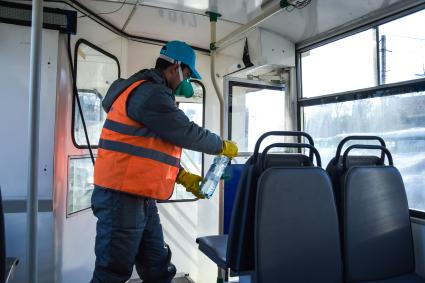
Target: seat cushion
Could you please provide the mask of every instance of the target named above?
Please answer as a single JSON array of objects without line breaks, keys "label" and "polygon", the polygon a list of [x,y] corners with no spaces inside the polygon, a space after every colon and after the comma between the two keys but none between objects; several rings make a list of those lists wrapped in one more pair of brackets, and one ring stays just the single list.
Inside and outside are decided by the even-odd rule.
[{"label": "seat cushion", "polygon": [[199,249],[215,263],[222,268],[228,268],[226,254],[227,250],[227,246],[228,236],[226,235],[217,235],[213,236],[200,237],[196,241],[199,245]]},{"label": "seat cushion", "polygon": [[396,277],[395,277],[388,279],[381,280],[377,281],[368,281],[358,282],[361,283],[425,283],[425,279],[413,273],[405,275]]}]

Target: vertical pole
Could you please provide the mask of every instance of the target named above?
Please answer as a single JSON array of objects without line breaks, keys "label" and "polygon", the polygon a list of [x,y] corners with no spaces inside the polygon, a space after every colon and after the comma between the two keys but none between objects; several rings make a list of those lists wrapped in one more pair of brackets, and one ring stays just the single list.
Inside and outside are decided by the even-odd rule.
[{"label": "vertical pole", "polygon": [[386,71],[387,73],[386,66],[386,54],[387,50],[386,43],[386,35],[382,35],[381,38],[381,66],[382,64],[381,71],[381,83],[384,84],[386,83]]},{"label": "vertical pole", "polygon": [[[211,59],[210,64],[211,70],[211,79],[217,96],[219,100],[220,108],[220,135],[223,140],[224,138],[224,98],[217,81],[215,68],[216,58],[216,29],[217,19],[222,16],[218,13],[212,12],[207,12],[207,14],[210,18],[210,32],[211,39],[210,48],[211,52],[210,55]],[[222,180],[219,185],[219,234],[222,235],[223,234],[224,212],[224,186]],[[223,283],[226,276],[226,272],[219,268],[218,270],[217,283]]]},{"label": "vertical pole", "polygon": [[29,101],[29,112],[28,121],[29,127],[28,131],[29,139],[29,164],[27,190],[27,248],[28,268],[27,273],[29,283],[38,283],[37,264],[37,233],[38,199],[38,166],[39,132],[39,119],[41,64],[42,28],[43,16],[43,0],[33,0],[32,5],[31,47],[30,64]]},{"label": "vertical pole", "polygon": [[377,86],[381,85],[381,47],[380,36],[379,27],[375,27],[375,40],[377,45],[376,50],[376,72],[375,77],[376,75]]}]

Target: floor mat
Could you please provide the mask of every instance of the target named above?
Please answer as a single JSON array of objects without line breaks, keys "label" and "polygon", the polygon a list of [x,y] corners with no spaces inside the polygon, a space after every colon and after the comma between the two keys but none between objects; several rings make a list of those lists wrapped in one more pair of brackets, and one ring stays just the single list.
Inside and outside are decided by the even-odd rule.
[{"label": "floor mat", "polygon": [[194,283],[194,281],[190,280],[191,279],[184,277],[180,277],[182,278],[177,278],[173,279],[173,283]]},{"label": "floor mat", "polygon": [[[177,278],[173,279],[172,283],[193,283],[195,282],[190,279],[191,278],[183,277],[179,277],[181,278]],[[133,280],[129,280],[128,283],[142,283],[142,281],[138,279],[131,279]]]}]

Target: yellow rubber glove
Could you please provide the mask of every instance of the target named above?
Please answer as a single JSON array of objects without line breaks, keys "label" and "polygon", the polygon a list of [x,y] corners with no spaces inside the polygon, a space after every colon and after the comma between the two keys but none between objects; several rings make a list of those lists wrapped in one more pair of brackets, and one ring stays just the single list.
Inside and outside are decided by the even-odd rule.
[{"label": "yellow rubber glove", "polygon": [[194,174],[192,174],[183,169],[181,169],[177,177],[176,182],[179,184],[183,185],[186,189],[186,191],[190,192],[195,196],[200,199],[204,199],[205,198],[203,194],[201,193],[200,188],[200,182],[202,181],[202,177]]},{"label": "yellow rubber glove", "polygon": [[238,148],[235,142],[228,140],[224,140],[223,142],[223,146],[221,152],[218,154],[223,155],[224,155],[230,158],[231,159],[237,156],[238,152]]}]

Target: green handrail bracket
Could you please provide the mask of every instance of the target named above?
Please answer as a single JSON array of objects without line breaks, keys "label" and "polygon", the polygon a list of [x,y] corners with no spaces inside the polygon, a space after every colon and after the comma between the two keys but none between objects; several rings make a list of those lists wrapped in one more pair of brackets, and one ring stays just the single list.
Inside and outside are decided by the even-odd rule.
[{"label": "green handrail bracket", "polygon": [[[210,22],[217,22],[218,18],[220,18],[222,15],[216,12],[211,11],[207,11],[206,14],[207,15],[209,16],[210,20]],[[210,45],[210,50],[213,51],[217,49],[216,44],[215,42],[211,42]]]},{"label": "green handrail bracket", "polygon": [[213,51],[217,49],[216,43],[214,42],[215,43],[210,43],[210,51]]},{"label": "green handrail bracket", "polygon": [[292,5],[292,4],[289,3],[288,0],[281,0],[280,2],[280,6],[282,9]]},{"label": "green handrail bracket", "polygon": [[222,15],[219,13],[211,11],[207,11],[206,13],[209,17],[210,18],[210,22],[217,22],[217,19],[221,17]]}]

